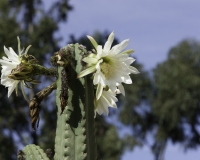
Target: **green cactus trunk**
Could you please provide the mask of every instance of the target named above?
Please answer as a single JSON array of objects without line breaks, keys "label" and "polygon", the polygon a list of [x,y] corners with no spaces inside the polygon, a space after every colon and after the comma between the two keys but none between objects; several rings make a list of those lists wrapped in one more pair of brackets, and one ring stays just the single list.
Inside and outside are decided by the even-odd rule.
[{"label": "green cactus trunk", "polygon": [[57,126],[55,142],[55,153],[54,160],[83,160],[87,158],[89,160],[96,160],[96,151],[94,131],[94,103],[93,86],[91,81],[88,77],[79,79],[77,79],[77,75],[83,68],[83,64],[82,59],[87,53],[85,49],[78,44],[73,45],[69,45],[57,53],[62,52],[63,58],[66,53],[66,57],[69,57],[67,65],[58,66],[58,75],[56,97],[56,102],[58,109],[57,116]]},{"label": "green cactus trunk", "polygon": [[[57,78],[56,86],[53,82],[53,88],[49,91],[51,91],[57,87],[56,96],[56,103],[58,108],[57,117],[57,125],[55,143],[55,151],[54,160],[96,160],[96,145],[95,141],[94,118],[94,96],[93,85],[92,80],[88,77],[77,79],[77,74],[81,72],[84,68],[84,64],[82,60],[88,53],[82,45],[76,44],[74,45],[69,45],[57,52],[55,54],[51,59],[54,65],[58,65],[57,74],[53,69],[51,73],[55,74]],[[23,150],[19,152],[18,156],[18,160],[47,160],[49,159],[43,150],[39,146],[33,145],[27,145]],[[44,90],[38,94],[42,97],[40,94],[47,93],[51,93]],[[38,98],[35,98],[36,103],[38,106],[40,102]],[[46,73],[47,69],[43,71]],[[38,108],[33,107],[34,110]],[[43,95],[43,98],[47,96]]]}]

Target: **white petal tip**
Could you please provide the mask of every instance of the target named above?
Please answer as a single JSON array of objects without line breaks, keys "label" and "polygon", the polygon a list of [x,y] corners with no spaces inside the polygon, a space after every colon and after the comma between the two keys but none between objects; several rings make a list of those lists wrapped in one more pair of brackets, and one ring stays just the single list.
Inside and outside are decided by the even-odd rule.
[{"label": "white petal tip", "polygon": [[4,44],[4,50],[7,49],[8,50]]},{"label": "white petal tip", "polygon": [[114,36],[114,31],[112,31],[110,35]]},{"label": "white petal tip", "polygon": [[96,49],[98,45],[94,38],[88,35],[87,36],[87,37],[90,41],[94,47]]}]

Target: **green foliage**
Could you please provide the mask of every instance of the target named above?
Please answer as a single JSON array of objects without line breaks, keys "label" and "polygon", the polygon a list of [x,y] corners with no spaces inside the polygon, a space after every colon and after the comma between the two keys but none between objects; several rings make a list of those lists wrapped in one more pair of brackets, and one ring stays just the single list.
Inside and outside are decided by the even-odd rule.
[{"label": "green foliage", "polygon": [[144,141],[145,141],[147,133],[153,128],[154,124],[154,119],[152,113],[151,115],[151,110],[148,106],[150,102],[149,101],[149,97],[151,94],[151,82],[147,72],[143,71],[142,66],[136,62],[133,63],[134,67],[136,67],[140,72],[141,73],[136,75],[132,74],[131,77],[133,84],[131,85],[127,85],[125,84],[124,86],[126,93],[125,97],[123,96],[120,97],[121,105],[119,116],[119,120],[124,124],[131,127],[133,131],[133,140],[130,140],[131,138],[128,136],[131,143],[129,143],[131,148],[135,146],[135,145],[139,145]]},{"label": "green foliage", "polygon": [[[10,3],[6,0],[2,0],[0,4],[0,24],[1,22],[0,29],[0,41],[2,45],[1,44],[0,53],[1,57],[4,54],[3,49],[3,45],[10,46],[15,46],[13,45],[18,43],[17,42],[17,37],[20,31],[20,26],[16,19],[16,15],[12,12],[11,11],[9,4]],[[15,39],[16,41],[14,41]]]},{"label": "green foliage", "polygon": [[121,156],[123,152],[123,150],[126,144],[119,138],[117,131],[114,125],[112,124],[108,124],[105,119],[105,117],[99,116],[97,116],[95,120],[96,135],[97,151],[97,159],[100,160],[104,160],[108,159],[111,160],[115,160],[120,159]]},{"label": "green foliage", "polygon": [[[156,160],[162,160],[167,143],[170,139],[174,143],[181,143],[186,148],[196,148],[200,143],[200,136],[198,128],[200,111],[199,102],[200,93],[198,89],[200,86],[200,76],[199,72],[200,68],[200,44],[197,42],[189,40],[186,40],[169,50],[168,58],[165,62],[158,64],[153,73],[153,80],[151,80],[143,70],[138,66],[135,68],[139,68],[140,74],[136,76],[132,75],[133,85],[125,86],[126,95],[122,100],[122,106],[119,117],[123,124],[132,127],[132,138],[133,142],[131,147],[138,143],[141,144],[150,145],[151,148]],[[147,135],[152,137],[154,143],[148,143]]]},{"label": "green foliage", "polygon": [[200,78],[199,74],[200,66],[200,46],[197,42],[185,40],[175,47],[172,48],[169,53],[168,60],[163,63],[158,65],[154,71],[155,79],[155,86],[156,90],[154,100],[152,105],[153,109],[153,114],[158,118],[158,122],[159,126],[157,133],[157,139],[170,139],[174,142],[184,142],[186,148],[189,147],[195,147],[200,144],[200,141],[198,140],[200,137],[197,126],[199,123],[199,116],[200,112],[199,103],[200,92],[199,92],[198,88],[200,88]]},{"label": "green foliage", "polygon": [[[0,138],[0,145],[1,143],[0,152],[0,159],[11,159],[11,158],[15,156],[12,154],[13,153],[16,151],[15,145],[14,147],[13,142],[14,144],[13,140],[12,135],[7,135],[4,133],[2,133],[2,129],[1,127]],[[7,153],[8,153],[8,147],[9,149],[9,153],[12,153],[10,154],[12,155],[8,154],[4,154]]]}]

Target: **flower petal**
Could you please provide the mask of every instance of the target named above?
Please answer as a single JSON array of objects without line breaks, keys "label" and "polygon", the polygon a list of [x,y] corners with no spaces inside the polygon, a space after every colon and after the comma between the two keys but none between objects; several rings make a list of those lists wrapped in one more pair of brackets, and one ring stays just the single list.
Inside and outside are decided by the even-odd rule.
[{"label": "flower petal", "polygon": [[103,88],[104,87],[100,82],[97,86],[96,95],[96,99],[98,100],[102,94]]},{"label": "flower petal", "polygon": [[127,50],[121,53],[122,54],[128,54],[129,55],[133,53],[135,51],[132,49],[128,50]]},{"label": "flower petal", "polygon": [[16,87],[19,82],[20,81],[13,81],[12,85],[9,87],[8,88],[8,99]]},{"label": "flower petal", "polygon": [[118,87],[118,88],[122,94],[124,97],[125,95],[125,90],[122,84],[121,83]]},{"label": "flower petal", "polygon": [[[8,57],[9,61],[10,59],[11,61],[19,64],[20,62],[18,56],[10,46],[9,49],[9,53],[10,53]],[[5,49],[4,48],[4,50],[5,50]]]},{"label": "flower petal", "polygon": [[125,65],[128,65],[132,64],[135,60],[134,58],[130,57],[129,57],[125,60],[123,61],[127,64]]},{"label": "flower petal", "polygon": [[114,39],[114,32],[113,32],[109,35],[108,39],[105,44],[104,47],[103,51],[106,52],[108,52],[110,49]]},{"label": "flower petal", "polygon": [[122,41],[120,44],[113,46],[110,52],[115,54],[119,54],[123,49],[127,47],[129,40],[130,39],[125,39],[127,40]]},{"label": "flower petal", "polygon": [[26,101],[29,103],[29,100],[27,96],[26,95],[24,88],[23,82],[22,80],[20,84],[22,92],[22,93]]},{"label": "flower petal", "polygon": [[129,66],[129,71],[130,69],[131,73],[137,74],[140,73],[135,67],[131,66]]},{"label": "flower petal", "polygon": [[92,66],[84,70],[78,74],[77,78],[80,78],[94,72],[96,70],[95,66]]},{"label": "flower petal", "polygon": [[102,52],[103,50],[101,45],[98,45],[97,48],[97,57],[99,60],[102,56]]},{"label": "flower petal", "polygon": [[94,38],[88,35],[87,37],[90,41],[94,47],[96,49],[98,45]]},{"label": "flower petal", "polygon": [[0,61],[1,65],[8,66],[12,67],[14,69],[17,65],[17,64],[7,61],[0,59]]},{"label": "flower petal", "polygon": [[89,64],[95,64],[99,61],[95,58],[90,57],[87,57],[83,58],[83,61]]},{"label": "flower petal", "polygon": [[120,47],[121,51],[125,49],[127,46],[129,42],[129,39],[127,39],[125,40],[120,43],[120,44],[121,49]]},{"label": "flower petal", "polygon": [[125,75],[127,76],[122,77],[123,82],[127,84],[132,84],[132,80],[129,75]]}]

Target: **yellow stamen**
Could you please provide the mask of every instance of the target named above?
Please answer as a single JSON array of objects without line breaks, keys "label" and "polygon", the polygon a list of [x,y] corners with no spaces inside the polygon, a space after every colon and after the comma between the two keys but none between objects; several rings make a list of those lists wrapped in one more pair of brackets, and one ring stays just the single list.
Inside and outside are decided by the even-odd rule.
[{"label": "yellow stamen", "polygon": [[107,58],[104,58],[102,63],[100,65],[101,71],[104,75],[106,79],[108,79],[112,77],[116,72],[116,70],[114,66],[114,64],[112,60],[112,59],[105,57]]}]

